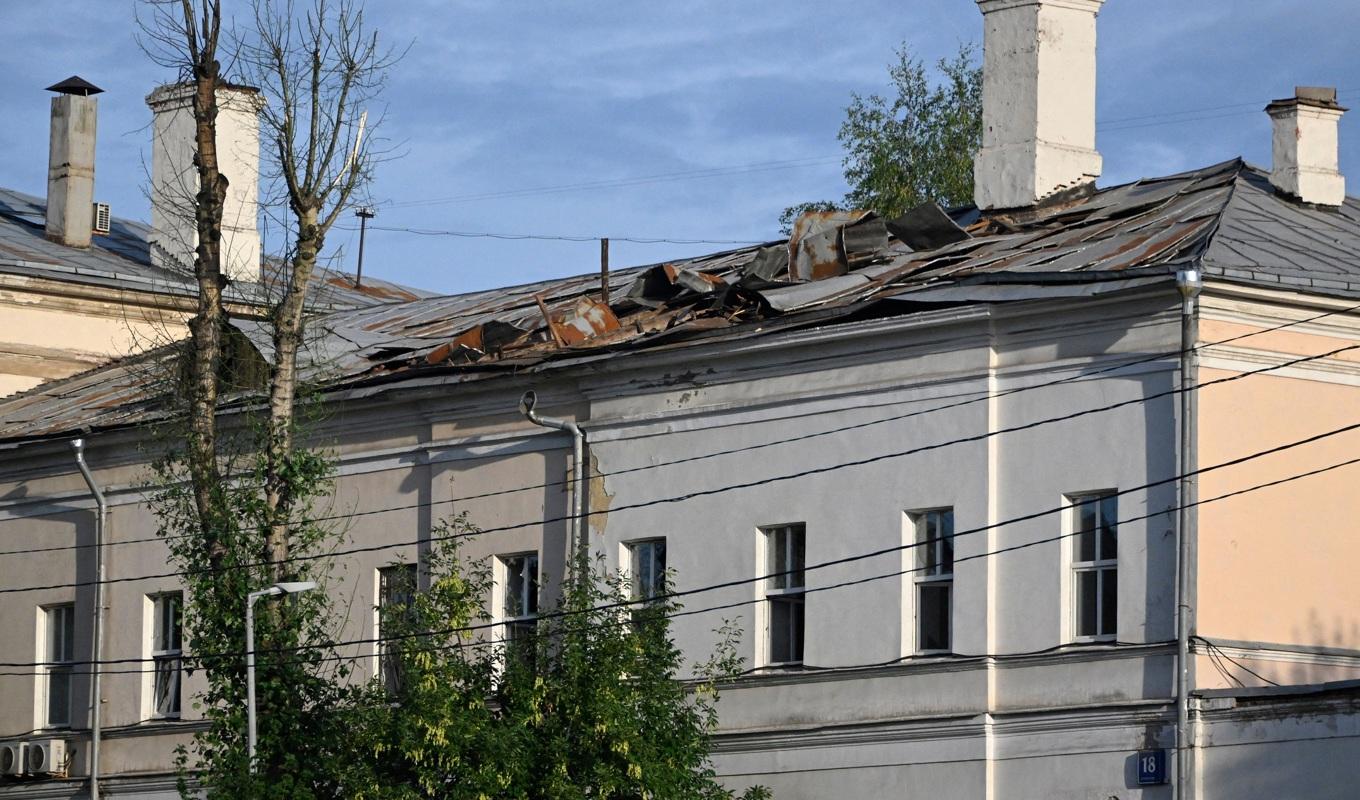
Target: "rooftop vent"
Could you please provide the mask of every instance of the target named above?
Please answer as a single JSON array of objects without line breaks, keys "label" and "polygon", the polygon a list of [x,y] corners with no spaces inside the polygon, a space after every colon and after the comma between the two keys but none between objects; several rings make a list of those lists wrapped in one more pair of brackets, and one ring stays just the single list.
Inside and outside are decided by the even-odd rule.
[{"label": "rooftop vent", "polygon": [[93,96],[103,91],[76,75],[47,88],[56,94],[51,101],[49,156],[45,233],[49,239],[72,247],[87,247],[91,244],[97,120],[97,99]]}]

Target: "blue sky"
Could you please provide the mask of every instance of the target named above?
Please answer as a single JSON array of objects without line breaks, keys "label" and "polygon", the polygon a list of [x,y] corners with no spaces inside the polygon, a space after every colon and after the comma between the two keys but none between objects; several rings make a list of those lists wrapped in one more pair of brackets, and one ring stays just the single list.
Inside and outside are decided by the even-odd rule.
[{"label": "blue sky", "polygon": [[[981,36],[981,16],[973,0],[868,0],[845,7],[795,0],[780,3],[473,0],[371,0],[369,19],[391,43],[412,45],[391,76],[383,132],[401,156],[383,165],[371,192],[383,227],[518,234],[758,241],[777,236],[779,210],[798,201],[839,197],[844,191],[836,133],[851,94],[885,90],[887,64],[900,43],[932,61]],[[1360,64],[1352,37],[1360,27],[1360,4],[1350,0],[1109,0],[1100,16],[1099,137],[1107,184],[1198,167],[1239,155],[1268,166],[1271,129],[1262,108],[1270,98],[1289,96],[1295,84],[1336,85],[1345,104],[1360,106]],[[42,88],[75,73],[101,86],[96,195],[122,217],[149,218],[144,188],[150,145],[145,94],[174,77],[149,61],[136,47],[132,0],[0,1],[0,109],[0,186],[44,194],[49,96]],[[485,239],[370,231],[365,273],[442,292],[466,291],[593,270],[599,263],[595,243]],[[724,249],[724,245],[636,244],[614,241],[610,251],[616,267]],[[1342,167],[1360,194],[1359,111],[1342,121]],[[340,265],[353,265],[358,234],[340,229],[329,242]],[[225,0],[243,13],[246,0]]]}]

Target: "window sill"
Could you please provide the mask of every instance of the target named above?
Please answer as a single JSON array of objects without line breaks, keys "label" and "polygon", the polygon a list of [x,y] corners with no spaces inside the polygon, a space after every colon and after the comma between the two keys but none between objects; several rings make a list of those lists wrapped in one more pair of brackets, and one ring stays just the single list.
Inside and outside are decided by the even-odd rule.
[{"label": "window sill", "polygon": [[1070,644],[1075,645],[1092,645],[1113,644],[1117,643],[1117,635],[1110,635],[1108,636],[1080,637],[1075,638]]}]

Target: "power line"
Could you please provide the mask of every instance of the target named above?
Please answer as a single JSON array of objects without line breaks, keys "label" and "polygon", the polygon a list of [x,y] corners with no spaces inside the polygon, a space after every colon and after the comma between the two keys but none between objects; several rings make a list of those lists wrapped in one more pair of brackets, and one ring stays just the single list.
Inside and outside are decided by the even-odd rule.
[{"label": "power line", "polygon": [[[1181,117],[1176,119],[1167,119],[1127,124],[1122,123],[1140,119],[1149,119],[1159,115],[1150,115],[1140,118],[1129,118],[1128,120],[1108,122],[1097,126],[1098,130],[1105,132],[1112,132],[1162,126],[1214,120],[1258,114],[1262,104],[1253,104],[1254,110]],[[1217,108],[1237,108],[1247,104],[1236,104]],[[1179,114],[1194,113],[1192,112],[1174,112]]]},{"label": "power line", "polygon": [[[1188,388],[1176,388],[1140,397],[961,438],[775,476],[667,497],[662,497],[614,507],[605,512],[589,511],[586,517],[669,504],[833,472],[840,470],[932,451],[955,445],[983,441],[1002,434],[1019,432],[1181,394]],[[324,553],[293,556],[273,562],[256,562],[183,571],[35,586],[2,588],[0,594],[71,588],[154,579],[174,578],[272,566],[282,563],[308,562],[339,556],[418,546],[439,541],[465,538],[470,534],[450,534],[407,541],[340,549]],[[1308,356],[1200,383],[1187,389],[1193,391],[1213,386],[1360,349],[1360,343],[1313,356]],[[564,515],[528,522],[485,529],[477,534],[506,532],[571,520],[574,515]],[[303,521],[316,522],[376,515],[406,508],[394,507],[358,511],[332,517],[317,517]]]},{"label": "power line", "polygon": [[[707,244],[730,245],[751,245],[762,244],[769,240],[729,240],[662,238],[656,237],[563,235],[476,232],[371,225],[367,229],[377,231],[407,233],[424,236],[438,236],[468,238],[484,238],[515,241],[522,240],[562,241],[571,242],[597,242],[602,238],[607,238],[611,241],[641,244],[667,244],[688,245]],[[337,226],[341,230],[358,230],[352,227]]]},{"label": "power line", "polygon": [[[1041,383],[1021,386],[995,393],[983,393],[972,398],[929,408],[745,446],[599,473],[600,477],[606,478],[689,463],[815,439],[962,407],[1019,393],[1090,380],[1113,372],[1231,343],[1300,325],[1308,324],[1327,317],[1360,310],[1360,303],[1341,309],[1322,313],[1181,350],[1159,353],[1080,374]],[[346,520],[354,517],[431,507],[438,505],[486,499],[527,491],[574,486],[575,478],[570,478],[452,498],[307,518],[293,524]],[[0,556],[87,549],[95,545],[91,543],[0,551]],[[129,545],[192,538],[188,535],[142,537],[103,543],[105,547]],[[920,403],[918,399],[855,407],[856,411]],[[66,509],[27,516],[23,519],[69,513]],[[1042,326],[1024,331],[1030,333],[1059,326]],[[670,431],[668,435],[677,435],[686,431]],[[647,434],[644,439],[664,434]]]},{"label": "power line", "polygon": [[[779,475],[666,497],[662,497],[614,507],[605,512],[589,511],[585,517],[670,504],[834,472],[843,469],[866,465],[945,448],[953,445],[980,442],[1002,434],[1014,433],[1105,412],[1230,382],[1359,349],[1359,343],[1312,356],[1306,356],[1186,387],[1180,387],[1127,400],[947,441]],[[0,589],[0,594],[71,588],[154,579],[178,578],[201,574],[213,574],[237,570],[276,566],[280,564],[316,561],[346,555],[375,552],[406,547],[416,547],[442,541],[466,538],[473,534],[449,534],[406,541],[333,550],[325,553],[292,556],[272,562],[265,561],[154,574],[90,580],[68,583]],[[505,532],[571,520],[575,515],[565,515],[528,522],[484,529],[474,535]],[[390,508],[365,512],[352,512],[345,519],[376,513],[386,513]],[[1360,428],[1360,422],[1326,434],[1335,435]]]},{"label": "power line", "polygon": [[607,188],[616,188],[773,171],[810,167],[842,161],[843,156],[837,155],[751,163],[724,167],[705,168],[622,178],[494,191],[406,201],[391,201],[383,205],[394,208],[417,206],[442,205]]},{"label": "power line", "polygon": [[[673,591],[651,598],[614,602],[585,608],[547,612],[535,616],[536,622],[644,606],[658,600],[669,600],[765,581],[788,573],[776,572],[678,591]],[[1187,503],[1117,520],[1117,525],[1125,525],[1283,485],[1360,464],[1359,457]],[[506,623],[493,621],[430,631],[285,647],[256,649],[257,654],[290,653],[483,631],[503,627]],[[1244,463],[1315,442],[1337,434],[1333,431],[1291,442],[1228,461],[1115,492],[1112,496],[1124,496]],[[1073,531],[993,550],[954,558],[954,564],[993,557],[1080,536],[1083,531]],[[986,532],[1068,511],[1075,507],[1072,503],[1058,506],[955,533],[953,539]],[[919,541],[804,566],[802,572],[808,572],[919,548],[928,543]],[[835,590],[912,574],[925,570],[926,565],[825,585],[804,587],[804,594]],[[682,609],[657,616],[671,619],[758,604],[766,598],[752,597],[733,602],[696,609]],[[135,658],[68,661],[60,665],[116,665],[154,662],[154,658]],[[463,642],[426,648],[417,648],[412,652],[428,652],[505,644],[504,639],[480,642]],[[185,655],[184,660],[199,661],[241,658],[240,652]],[[284,663],[339,661],[369,657],[365,655],[343,656],[337,654],[308,659],[299,659]],[[52,662],[0,662],[0,668],[26,667],[32,669],[52,665]],[[149,670],[101,670],[101,674],[146,674]],[[600,628],[633,624],[631,618],[625,618]],[[33,675],[33,671],[0,673],[13,676]],[[1360,428],[1359,423],[1337,430],[1344,431]],[[962,658],[980,657],[958,654]]]},{"label": "power line", "polygon": [[[1111,125],[1170,117],[1177,117],[1236,109],[1254,109],[1251,113],[1255,113],[1271,100],[1257,100],[1253,101],[1213,106],[1197,106],[1174,111],[1164,111],[1120,118],[1101,120],[1097,126]],[[1338,97],[1354,94],[1360,94],[1360,90],[1345,90],[1338,92]]]}]

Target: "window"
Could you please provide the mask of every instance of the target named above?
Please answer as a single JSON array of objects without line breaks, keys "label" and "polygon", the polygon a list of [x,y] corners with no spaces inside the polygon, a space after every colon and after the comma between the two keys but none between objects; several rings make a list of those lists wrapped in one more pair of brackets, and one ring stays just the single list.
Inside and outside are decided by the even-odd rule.
[{"label": "window", "polygon": [[417,570],[415,564],[398,564],[380,568],[378,572],[377,617],[377,634],[378,672],[388,695],[398,694],[401,689],[401,664],[400,649],[383,641],[382,637],[388,634],[384,626],[400,629],[400,624],[393,624],[400,616],[409,622],[414,602],[417,580]]},{"label": "window", "polygon": [[153,624],[151,654],[153,664],[152,687],[152,717],[179,717],[181,709],[182,605],[182,595],[177,592],[152,596]]},{"label": "window", "polygon": [[766,590],[768,637],[768,660],[771,665],[802,663],[804,652],[804,599],[805,527],[802,523],[764,529],[768,580]]},{"label": "window", "polygon": [[954,525],[952,508],[921,512],[915,515],[917,551],[916,594],[917,652],[950,652],[952,644],[952,629],[953,547]]},{"label": "window", "polygon": [[501,557],[505,577],[502,602],[502,618],[506,628],[506,638],[511,647],[534,647],[533,637],[536,630],[536,617],[538,610],[538,580],[539,559],[536,553]]},{"label": "window", "polygon": [[1071,497],[1073,526],[1074,613],[1076,639],[1089,641],[1115,639],[1117,631],[1117,499],[1112,492]]},{"label": "window", "polygon": [[46,674],[45,679],[45,724],[49,727],[70,726],[72,701],[71,692],[71,675],[74,658],[74,604],[65,604],[44,608],[44,622]]},{"label": "window", "polygon": [[628,543],[633,593],[635,599],[652,600],[666,594],[666,543],[664,538],[659,538]]}]

